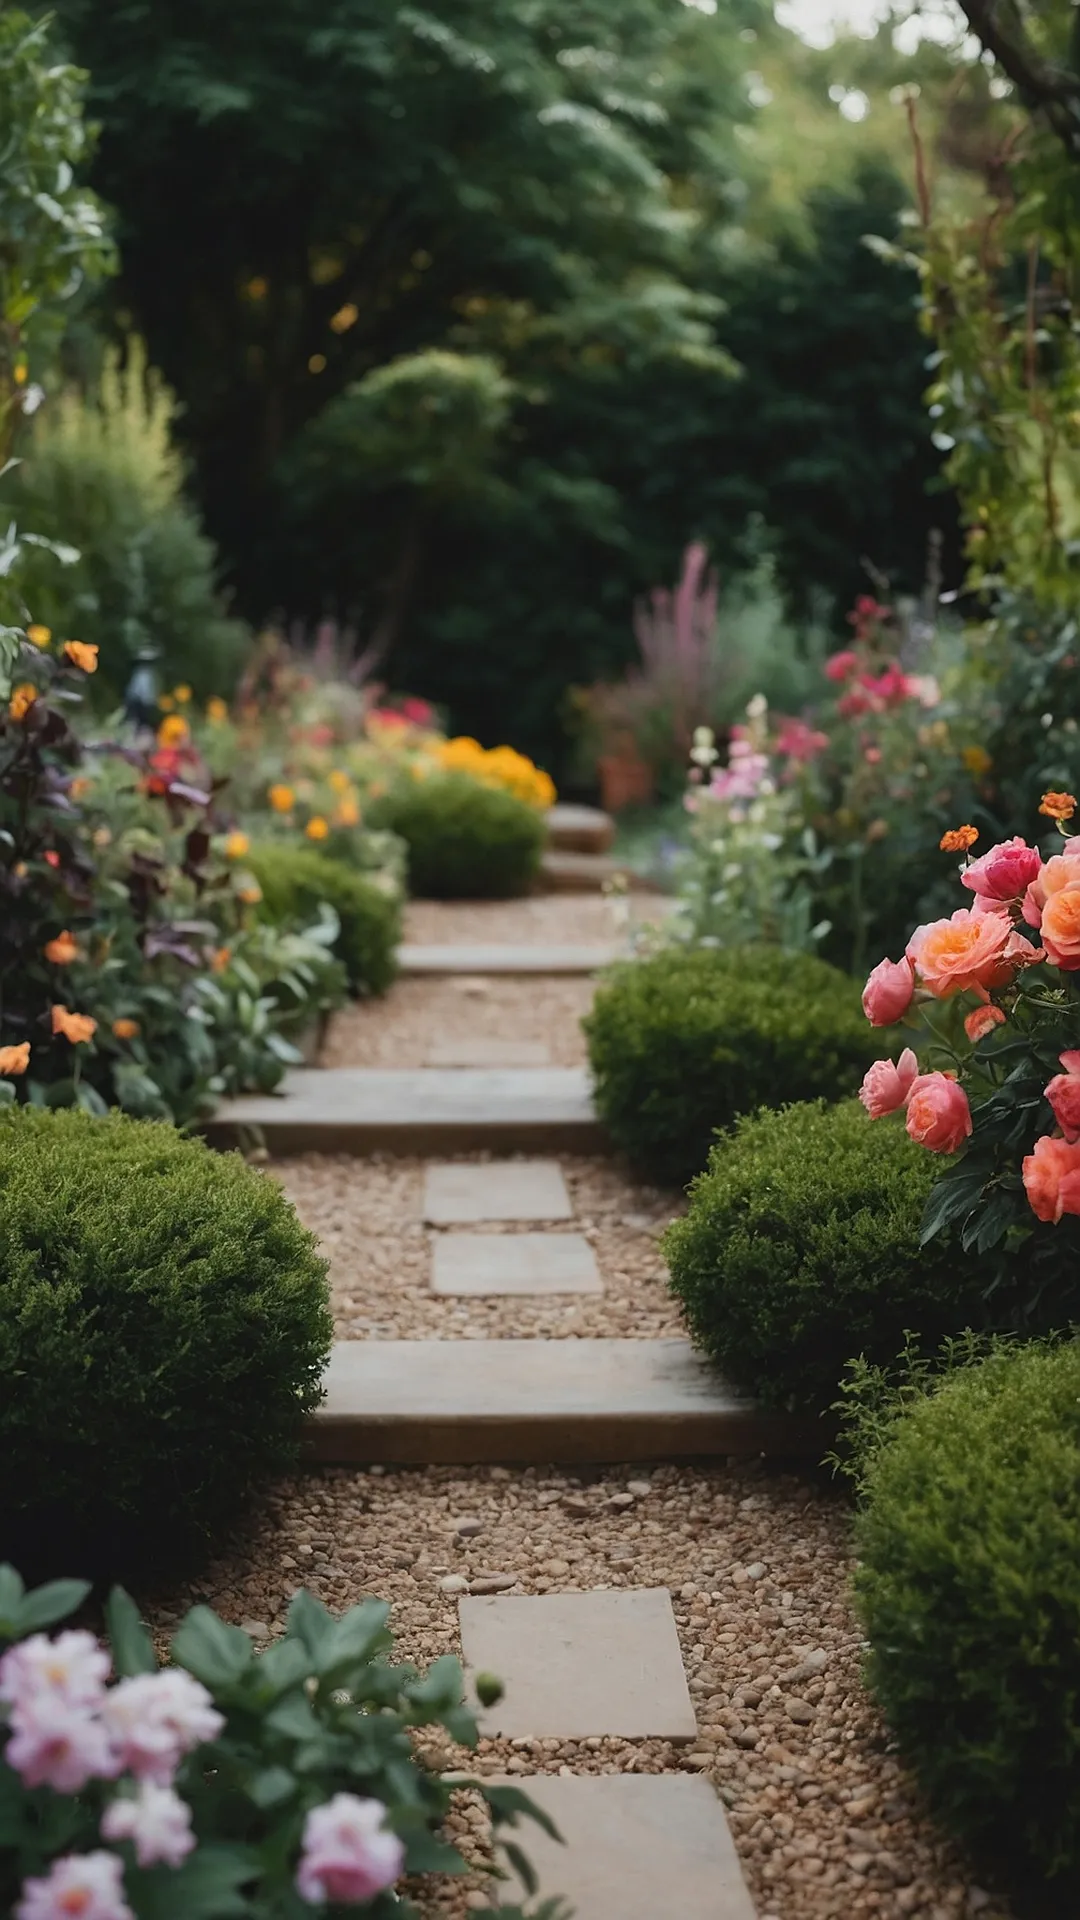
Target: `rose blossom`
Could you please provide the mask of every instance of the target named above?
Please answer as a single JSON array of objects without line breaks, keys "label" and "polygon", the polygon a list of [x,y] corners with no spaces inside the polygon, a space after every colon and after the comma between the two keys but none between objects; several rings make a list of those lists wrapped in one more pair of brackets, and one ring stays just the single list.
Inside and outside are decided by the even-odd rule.
[{"label": "rose blossom", "polygon": [[196,1844],[192,1830],[190,1809],[172,1788],[142,1781],[134,1797],[118,1797],[106,1808],[101,1821],[101,1835],[111,1841],[128,1840],[133,1841],[137,1862],[142,1867],[163,1864],[177,1868]]},{"label": "rose blossom", "polygon": [[35,1699],[26,1698],[11,1713],[11,1734],[4,1755],[8,1765],[19,1774],[26,1787],[48,1786],[58,1793],[80,1792],[92,1777],[111,1778],[117,1770],[113,1749],[100,1719],[87,1706],[73,1705],[55,1693],[44,1692]]},{"label": "rose blossom", "polygon": [[1063,971],[1080,971],[1080,887],[1071,886],[1050,895],[1043,909],[1040,933],[1047,957]]},{"label": "rose blossom", "polygon": [[945,1153],[955,1152],[972,1131],[972,1121],[967,1096],[956,1081],[943,1072],[936,1071],[921,1075],[914,1081],[908,1096],[906,1130],[911,1138],[931,1151]]},{"label": "rose blossom", "polygon": [[834,682],[841,682],[849,678],[858,664],[858,657],[854,650],[845,649],[832,653],[824,664],[825,677]]},{"label": "rose blossom", "polygon": [[913,1049],[906,1048],[896,1063],[884,1059],[874,1062],[865,1076],[859,1096],[871,1119],[882,1117],[895,1111],[904,1105],[912,1085],[918,1074],[918,1061]]},{"label": "rose blossom", "polygon": [[123,1896],[123,1866],[116,1854],[101,1850],[83,1856],[69,1855],[56,1858],[46,1876],[28,1879],[23,1883],[22,1897],[12,1911],[12,1920],[135,1920]]},{"label": "rose blossom", "polygon": [[998,844],[964,868],[960,875],[962,885],[974,893],[994,901],[1006,902],[1021,898],[1039,875],[1043,863],[1038,849],[1030,846],[1018,835],[1009,840]]},{"label": "rose blossom", "polygon": [[38,1699],[45,1693],[53,1694],[70,1705],[96,1706],[100,1704],[111,1661],[93,1634],[82,1630],[66,1630],[52,1639],[42,1633],[35,1634],[10,1648],[0,1661],[0,1698],[14,1704]]},{"label": "rose blossom", "polygon": [[997,913],[979,915],[961,907],[949,918],[926,924],[917,929],[908,944],[907,955],[927,989],[937,998],[947,998],[960,991],[973,989],[981,993],[1008,978],[1008,964],[1002,965],[1012,930],[1007,918]]},{"label": "rose blossom", "polygon": [[1006,1016],[1002,1009],[990,1003],[976,1008],[965,1016],[964,1025],[968,1039],[973,1045],[983,1038],[997,1026],[1005,1022]]},{"label": "rose blossom", "polygon": [[1073,1144],[1080,1139],[1080,1052],[1071,1049],[1058,1056],[1066,1072],[1053,1077],[1044,1090],[1044,1094],[1051,1106],[1058,1124],[1067,1142]]},{"label": "rose blossom", "polygon": [[1036,928],[1040,928],[1044,909],[1049,898],[1060,892],[1080,886],[1080,858],[1062,853],[1047,860],[1025,891],[1022,909],[1023,919]]},{"label": "rose blossom", "polygon": [[107,1694],[103,1716],[118,1753],[121,1768],[161,1785],[168,1785],[181,1759],[192,1749],[215,1738],[225,1724],[206,1689],[183,1669],[172,1669],[125,1678]]},{"label": "rose blossom", "polygon": [[901,1018],[910,1004],[914,989],[914,970],[908,959],[895,963],[885,958],[869,974],[862,996],[862,1006],[867,1018],[873,1026],[887,1026]]},{"label": "rose blossom", "polygon": [[1036,1140],[1032,1154],[1024,1158],[1022,1167],[1023,1181],[1030,1205],[1040,1220],[1056,1224],[1064,1214],[1080,1215],[1080,1143],[1070,1143],[1053,1135],[1042,1135]]},{"label": "rose blossom", "polygon": [[363,1799],[348,1793],[338,1793],[326,1804],[311,1810],[306,1817],[296,1884],[303,1899],[314,1904],[364,1902],[391,1885],[400,1875],[405,1857],[402,1841],[385,1826],[386,1808],[376,1799]]}]

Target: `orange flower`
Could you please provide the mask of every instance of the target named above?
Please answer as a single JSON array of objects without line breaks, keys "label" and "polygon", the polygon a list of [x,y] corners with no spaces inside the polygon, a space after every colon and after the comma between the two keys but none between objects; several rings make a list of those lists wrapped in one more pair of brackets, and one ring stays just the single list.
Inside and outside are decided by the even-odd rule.
[{"label": "orange flower", "polygon": [[257,904],[263,899],[262,890],[256,882],[252,881],[238,889],[237,896],[242,903],[252,905]]},{"label": "orange flower", "polygon": [[8,711],[11,718],[16,721],[22,721],[38,697],[37,689],[31,683],[22,683],[13,689],[9,702]]},{"label": "orange flower", "polygon": [[88,674],[92,674],[97,670],[99,649],[97,645],[72,641],[64,643],[63,654],[73,665]]},{"label": "orange flower", "polygon": [[192,690],[190,686],[186,684],[181,684],[173,689],[173,697],[178,704],[185,704],[189,703],[192,697]]},{"label": "orange flower", "polygon": [[54,1004],[51,1009],[52,1030],[54,1035],[61,1034],[73,1044],[88,1042],[96,1032],[97,1022],[92,1018],[83,1014],[70,1012],[65,1006]]},{"label": "orange flower", "polygon": [[335,812],[335,820],[338,825],[349,827],[359,825],[361,818],[361,811],[355,798],[349,797],[342,800]]},{"label": "orange flower", "polygon": [[69,789],[71,797],[76,800],[81,800],[91,791],[92,781],[87,776],[77,776],[72,781]]},{"label": "orange flower", "polygon": [[227,857],[231,859],[243,858],[248,852],[250,847],[249,837],[243,832],[237,830],[229,833],[225,841],[224,851]]},{"label": "orange flower", "polygon": [[140,1030],[139,1023],[130,1017],[119,1017],[112,1022],[112,1033],[118,1039],[124,1041],[133,1039],[138,1036]]},{"label": "orange flower", "polygon": [[226,701],[219,696],[213,696],[206,702],[206,717],[212,724],[220,724],[228,720],[229,710]]},{"label": "orange flower", "polygon": [[970,824],[965,824],[957,829],[947,831],[942,837],[939,843],[940,850],[948,852],[967,852],[979,838],[979,830]]},{"label": "orange flower", "polygon": [[0,1047],[0,1075],[14,1077],[22,1075],[27,1070],[31,1050],[28,1041],[19,1044]]},{"label": "orange flower", "polygon": [[1006,915],[994,913],[980,915],[961,907],[949,918],[929,923],[917,929],[907,947],[907,957],[913,962],[923,985],[937,998],[948,998],[957,992],[972,989],[984,997],[986,989],[1008,977],[1008,967],[1002,965],[1013,929]]},{"label": "orange flower", "polygon": [[69,964],[79,956],[78,944],[69,930],[65,930],[46,944],[43,950],[44,957],[53,964],[60,965]]},{"label": "orange flower", "polygon": [[309,820],[305,828],[305,833],[307,837],[315,841],[321,841],[328,837],[330,829],[328,823],[324,817],[316,815]]},{"label": "orange flower", "polygon": [[212,971],[219,973],[225,970],[231,958],[231,951],[226,945],[213,951],[210,957],[210,963]]},{"label": "orange flower", "polygon": [[1006,1016],[1002,1009],[992,1004],[986,1004],[976,1008],[966,1015],[964,1022],[965,1031],[970,1042],[976,1044],[997,1026],[1005,1022]]},{"label": "orange flower", "polygon": [[1035,1142],[1033,1152],[1022,1160],[1022,1178],[1029,1202],[1038,1219],[1045,1222],[1057,1224],[1064,1214],[1080,1214],[1080,1144],[1071,1144],[1056,1136],[1042,1135]]},{"label": "orange flower", "polygon": [[1040,935],[1047,955],[1052,963],[1064,971],[1080,971],[1080,888],[1070,886],[1050,894],[1042,913]]},{"label": "orange flower", "polygon": [[167,714],[157,729],[157,741],[162,747],[170,748],[182,745],[188,740],[189,730],[186,722],[179,715]]},{"label": "orange flower", "polygon": [[1039,813],[1060,823],[1069,821],[1076,812],[1077,799],[1069,793],[1050,790],[1043,794],[1039,809]]},{"label": "orange flower", "polygon": [[36,623],[31,623],[26,629],[26,637],[29,642],[40,649],[48,647],[51,637],[51,630],[46,626]]},{"label": "orange flower", "polygon": [[339,795],[347,793],[352,785],[348,774],[341,770],[335,769],[328,774],[328,783],[331,789]]},{"label": "orange flower", "polygon": [[268,793],[269,804],[273,810],[283,814],[292,810],[295,802],[295,793],[291,787],[281,782],[270,786]]}]

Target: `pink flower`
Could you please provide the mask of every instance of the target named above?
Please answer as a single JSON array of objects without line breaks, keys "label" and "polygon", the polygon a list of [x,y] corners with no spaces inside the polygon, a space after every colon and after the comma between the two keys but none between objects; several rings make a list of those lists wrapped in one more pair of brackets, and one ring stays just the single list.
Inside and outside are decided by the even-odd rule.
[{"label": "pink flower", "polygon": [[192,1749],[214,1739],[225,1724],[223,1716],[214,1708],[210,1694],[198,1681],[181,1669],[170,1668],[161,1672],[125,1678],[107,1694],[103,1716],[119,1757],[120,1768],[159,1785],[169,1785],[181,1759]]},{"label": "pink flower", "polygon": [[111,1744],[100,1719],[87,1706],[73,1705],[55,1693],[44,1692],[35,1699],[29,1697],[17,1704],[11,1713],[11,1734],[4,1756],[9,1766],[18,1773],[27,1787],[48,1786],[58,1793],[79,1793],[93,1777],[112,1778],[117,1769]]},{"label": "pink flower", "polygon": [[171,1789],[143,1780],[133,1797],[118,1797],[106,1808],[101,1821],[101,1836],[112,1841],[128,1840],[133,1842],[137,1861],[141,1867],[163,1864],[177,1868],[196,1844],[192,1829],[190,1807]]},{"label": "pink flower", "polygon": [[1052,1078],[1044,1090],[1045,1096],[1051,1106],[1056,1120],[1066,1141],[1072,1145],[1080,1140],[1080,1052],[1068,1051],[1058,1056],[1066,1071]]},{"label": "pink flower", "polygon": [[1080,858],[1063,854],[1053,856],[1045,862],[1027,887],[1023,900],[1022,915],[1026,922],[1036,928],[1041,928],[1043,913],[1048,900],[1058,893],[1080,887]]},{"label": "pink flower", "polygon": [[993,846],[983,855],[966,866],[961,873],[961,883],[975,894],[996,902],[1008,902],[1019,899],[1039,874],[1043,863],[1038,849],[1030,846],[1018,835],[1009,840]]},{"label": "pink flower", "polygon": [[829,680],[838,683],[849,679],[855,670],[858,663],[858,657],[854,650],[844,649],[832,654],[824,663],[824,673]]},{"label": "pink flower", "polygon": [[1064,1214],[1080,1215],[1080,1143],[1071,1143],[1052,1135],[1042,1135],[1036,1141],[1032,1153],[1024,1158],[1022,1165],[1023,1181],[1031,1207],[1041,1221],[1057,1224]]},{"label": "pink flower", "polygon": [[386,1808],[376,1799],[363,1799],[348,1793],[338,1793],[326,1804],[310,1811],[306,1817],[296,1885],[303,1899],[313,1904],[364,1902],[393,1884],[402,1871],[405,1850],[400,1839],[385,1827]]},{"label": "pink flower", "polygon": [[947,998],[960,991],[974,990],[984,996],[987,989],[1008,980],[1011,966],[1022,964],[1023,954],[1005,951],[1016,937],[1007,918],[998,914],[978,914],[961,907],[951,917],[918,927],[908,943],[907,954],[925,987],[937,998]]},{"label": "pink flower", "polygon": [[858,717],[872,710],[872,701],[864,689],[860,687],[850,689],[837,701],[837,711],[844,718]]},{"label": "pink flower", "polygon": [[411,725],[421,728],[430,728],[433,724],[435,716],[434,709],[428,701],[410,696],[401,701],[401,711],[404,717]]},{"label": "pink flower", "polygon": [[908,1095],[906,1129],[912,1139],[933,1152],[954,1153],[972,1132],[972,1121],[967,1096],[955,1080],[942,1071],[920,1075],[914,1082]]},{"label": "pink flower", "polygon": [[828,735],[812,728],[802,719],[787,719],[782,722],[776,742],[776,753],[797,762],[808,762],[829,745]]},{"label": "pink flower", "polygon": [[862,675],[861,682],[872,705],[876,707],[896,706],[913,697],[916,691],[913,682],[893,663],[878,677]]},{"label": "pink flower", "polygon": [[912,1085],[918,1074],[918,1061],[913,1049],[906,1048],[896,1063],[886,1060],[876,1061],[869,1069],[864,1079],[859,1096],[871,1119],[877,1119],[898,1110],[905,1104]]},{"label": "pink flower", "polygon": [[1005,1022],[1006,1014],[991,1002],[977,1007],[965,1016],[964,1025],[967,1036],[973,1045],[983,1038],[997,1026]]},{"label": "pink flower", "polygon": [[49,1693],[71,1705],[96,1706],[100,1704],[111,1661],[92,1633],[80,1630],[67,1630],[51,1639],[45,1634],[36,1634],[10,1648],[0,1661],[0,1698],[17,1705]]},{"label": "pink flower", "polygon": [[14,1906],[12,1920],[135,1920],[123,1896],[123,1868],[121,1860],[114,1854],[101,1850],[83,1856],[69,1855],[56,1858],[46,1876],[28,1879],[23,1883],[21,1900]]},{"label": "pink flower", "polygon": [[914,989],[914,970],[908,958],[896,964],[886,958],[879,962],[868,977],[862,996],[862,1006],[868,1020],[875,1027],[890,1025],[901,1018],[910,1004]]}]

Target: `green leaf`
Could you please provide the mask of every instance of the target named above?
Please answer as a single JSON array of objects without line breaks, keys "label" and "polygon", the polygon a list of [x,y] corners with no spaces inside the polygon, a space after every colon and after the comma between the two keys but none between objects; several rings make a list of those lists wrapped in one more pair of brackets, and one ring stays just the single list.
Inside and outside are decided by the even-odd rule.
[{"label": "green leaf", "polygon": [[295,1793],[297,1783],[295,1776],[289,1769],[280,1766],[261,1769],[248,1780],[246,1793],[256,1806],[264,1810],[278,1806]]},{"label": "green leaf", "polygon": [[502,1846],[508,1860],[521,1881],[528,1895],[534,1895],[538,1888],[538,1880],[535,1870],[526,1855],[516,1843],[509,1840],[502,1840]]},{"label": "green leaf", "polygon": [[436,1659],[423,1677],[409,1682],[405,1690],[406,1696],[411,1703],[437,1712],[449,1710],[461,1704],[464,1692],[464,1679],[460,1660],[455,1656],[447,1654]]},{"label": "green leaf", "polygon": [[0,1638],[14,1639],[19,1633],[18,1618],[25,1590],[23,1582],[16,1570],[6,1562],[0,1565]]},{"label": "green leaf", "polygon": [[404,1833],[400,1835],[405,1845],[405,1870],[410,1873],[423,1873],[434,1872],[450,1874],[460,1874],[468,1871],[467,1864],[456,1849],[425,1829],[412,1833]]},{"label": "green leaf", "polygon": [[19,1632],[26,1634],[48,1627],[74,1613],[85,1601],[91,1590],[91,1582],[75,1579],[62,1579],[47,1584],[26,1594],[18,1610]]},{"label": "green leaf", "polygon": [[970,1172],[961,1163],[961,1167],[947,1172],[931,1191],[924,1212],[921,1231],[920,1245],[924,1246],[948,1225],[966,1215],[976,1203],[987,1181],[989,1169],[982,1167]]},{"label": "green leaf", "polygon": [[328,1632],[321,1636],[319,1647],[313,1649],[317,1673],[325,1680],[345,1669],[364,1664],[377,1652],[392,1644],[386,1628],[390,1610],[388,1604],[372,1599],[353,1607],[337,1621],[333,1621]]},{"label": "green leaf", "polygon": [[260,1687],[264,1691],[268,1688],[276,1696],[296,1686],[309,1677],[312,1671],[311,1657],[299,1639],[285,1637],[264,1650],[257,1658],[257,1670]]},{"label": "green leaf", "polygon": [[286,1698],[272,1708],[265,1716],[264,1726],[293,1740],[311,1741],[321,1730],[319,1721],[305,1696],[297,1694]]},{"label": "green leaf", "polygon": [[149,1635],[144,1627],[136,1605],[124,1589],[117,1586],[110,1593],[105,1609],[106,1622],[116,1670],[121,1677],[130,1677],[157,1671],[158,1661]]},{"label": "green leaf", "polygon": [[239,1628],[227,1625],[209,1607],[199,1605],[190,1611],[171,1642],[172,1654],[177,1664],[185,1668],[211,1690],[231,1686],[253,1662],[253,1647],[250,1638]]},{"label": "green leaf", "polygon": [[541,1827],[551,1838],[561,1843],[562,1837],[552,1818],[521,1789],[513,1786],[491,1786],[481,1780],[478,1784],[492,1812],[495,1826],[507,1822],[516,1823],[518,1816],[528,1817]]},{"label": "green leaf", "polygon": [[255,1878],[258,1871],[257,1855],[246,1847],[211,1842],[202,1845],[178,1868],[127,1869],[125,1887],[141,1920],[227,1920],[251,1914],[252,1909],[241,1889]]},{"label": "green leaf", "polygon": [[287,1618],[287,1632],[301,1641],[317,1666],[323,1645],[335,1625],[333,1615],[304,1588],[296,1593],[291,1603]]}]

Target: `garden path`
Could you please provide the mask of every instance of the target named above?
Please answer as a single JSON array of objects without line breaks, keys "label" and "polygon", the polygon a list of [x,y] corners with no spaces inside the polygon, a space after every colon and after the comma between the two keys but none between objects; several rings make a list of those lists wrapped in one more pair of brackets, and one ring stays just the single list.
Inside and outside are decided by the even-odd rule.
[{"label": "garden path", "polygon": [[[199,1592],[262,1639],[276,1634],[299,1583],[337,1609],[373,1591],[391,1600],[400,1653],[425,1661],[450,1648],[506,1680],[505,1700],[487,1715],[478,1756],[431,1751],[436,1762],[517,1779],[549,1807],[570,1843],[566,1851],[525,1839],[549,1891],[567,1892],[584,1920],[865,1920],[1007,1920],[1006,1910],[972,1884],[918,1806],[859,1683],[860,1636],[847,1599],[849,1532],[844,1503],[820,1473],[758,1458],[620,1465],[573,1460],[463,1465],[433,1444],[418,1464],[314,1467],[276,1489],[258,1528],[215,1568]],[[679,1198],[632,1184],[615,1161],[580,1151],[522,1157],[478,1151],[432,1157],[309,1153],[271,1164],[329,1254],[339,1336],[361,1342],[368,1362],[384,1342],[442,1343],[441,1390],[451,1389],[465,1359],[521,1355],[524,1340],[589,1361],[593,1340],[647,1343],[678,1335],[656,1237]],[[328,1055],[424,1066],[436,1044],[544,1046],[565,1060],[589,982],[505,981],[410,980],[329,1041]],[[558,897],[490,907],[412,908],[409,939],[421,943],[604,939],[606,902]],[[482,1809],[463,1793],[451,1819],[457,1840],[478,1871],[463,1883],[425,1886],[418,1898],[433,1920],[457,1920],[486,1906]],[[157,1614],[163,1626],[190,1594]]]}]

